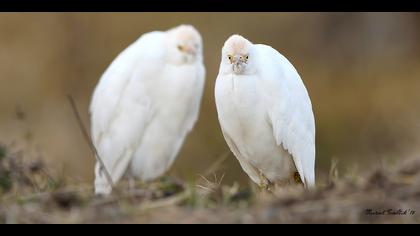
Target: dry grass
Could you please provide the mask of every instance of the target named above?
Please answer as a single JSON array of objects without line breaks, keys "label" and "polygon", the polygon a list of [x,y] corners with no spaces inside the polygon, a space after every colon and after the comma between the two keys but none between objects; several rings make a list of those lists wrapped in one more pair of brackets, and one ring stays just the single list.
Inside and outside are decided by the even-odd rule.
[{"label": "dry grass", "polygon": [[187,183],[177,179],[166,177],[149,184],[137,183],[134,189],[130,189],[127,183],[119,183],[117,193],[107,198],[98,198],[93,196],[92,186],[70,186],[59,178],[54,177],[42,161],[31,161],[19,152],[10,151],[0,145],[0,222],[5,223],[420,223],[419,213],[415,212],[420,208],[420,159],[411,159],[397,166],[377,170],[358,176],[340,177],[333,164],[329,180],[319,184],[318,189],[311,192],[295,187],[285,188],[270,194],[251,188],[242,189],[236,184],[229,186],[223,184],[223,175],[217,176],[213,174],[203,176],[196,182]]}]

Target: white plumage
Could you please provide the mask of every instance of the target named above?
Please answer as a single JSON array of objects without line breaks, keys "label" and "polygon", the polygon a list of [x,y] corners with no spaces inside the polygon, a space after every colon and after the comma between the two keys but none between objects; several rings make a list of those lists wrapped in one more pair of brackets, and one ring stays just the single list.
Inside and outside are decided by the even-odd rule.
[{"label": "white plumage", "polygon": [[222,50],[222,58],[215,88],[215,94],[218,116],[222,131],[228,145],[239,161],[244,170],[254,182],[264,186],[270,183],[277,183],[289,179],[297,169],[303,184],[312,188],[315,184],[315,125],[311,102],[306,89],[299,75],[291,63],[282,55],[272,47],[260,44],[254,44],[239,35],[233,35],[226,41]]},{"label": "white plumage", "polygon": [[[112,63],[103,75],[94,92],[90,108],[91,116],[91,130],[93,142],[115,184],[128,171],[135,177],[144,181],[152,180],[164,174],[172,164],[178,153],[186,136],[192,129],[198,117],[205,77],[205,71],[202,54],[202,40],[200,35],[192,26],[182,25],[164,32],[157,31],[144,34],[140,38],[121,53]],[[109,194],[112,190],[98,162],[95,168],[95,194]]]}]

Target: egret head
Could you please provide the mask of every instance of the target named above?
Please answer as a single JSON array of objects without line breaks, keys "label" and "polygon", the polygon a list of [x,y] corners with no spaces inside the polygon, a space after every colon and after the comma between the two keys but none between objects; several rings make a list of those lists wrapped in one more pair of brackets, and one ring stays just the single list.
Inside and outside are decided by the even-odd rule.
[{"label": "egret head", "polygon": [[202,60],[202,39],[200,34],[193,26],[189,25],[181,25],[168,30],[168,48],[171,60],[178,64],[189,63],[193,63],[198,60]]},{"label": "egret head", "polygon": [[222,52],[221,70],[225,73],[248,74],[253,72],[255,55],[253,48],[253,44],[249,41],[243,37],[239,35],[233,35],[228,38],[223,47]]}]

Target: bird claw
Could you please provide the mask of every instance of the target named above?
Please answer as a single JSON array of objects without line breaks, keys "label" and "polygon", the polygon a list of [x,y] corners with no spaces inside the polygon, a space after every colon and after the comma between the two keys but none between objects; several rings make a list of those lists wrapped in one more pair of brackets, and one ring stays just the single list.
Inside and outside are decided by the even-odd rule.
[{"label": "bird claw", "polygon": [[299,172],[294,172],[293,177],[294,180],[296,184],[303,184],[303,182],[300,176]]},{"label": "bird claw", "polygon": [[273,186],[273,185],[260,171],[260,180],[259,187],[262,189],[260,190],[271,191]]}]

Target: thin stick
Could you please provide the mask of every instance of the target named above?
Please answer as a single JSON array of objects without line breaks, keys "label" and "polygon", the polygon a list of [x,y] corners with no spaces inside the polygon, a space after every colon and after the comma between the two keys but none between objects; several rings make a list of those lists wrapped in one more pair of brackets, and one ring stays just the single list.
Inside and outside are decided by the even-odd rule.
[{"label": "thin stick", "polygon": [[230,156],[230,149],[223,154],[209,167],[204,175],[204,176],[208,176],[209,175],[218,169],[222,163]]},{"label": "thin stick", "polygon": [[[219,186],[221,182],[223,179],[224,175],[224,173],[220,182],[217,181],[216,173],[215,172],[223,163],[230,155],[230,150],[228,150],[228,151],[221,155],[207,170],[204,175],[199,174],[197,175],[202,178],[199,180],[197,182],[197,186],[201,188],[203,188],[203,186],[199,184],[202,182],[200,180],[203,180],[208,183],[207,184],[211,185],[220,183],[219,184]],[[206,178],[206,176],[208,176],[213,173],[215,179],[215,183],[213,183]]]},{"label": "thin stick", "polygon": [[178,204],[188,198],[189,196],[188,192],[182,192],[172,197],[163,199],[162,200],[152,201],[144,203],[139,206],[139,210],[142,211],[152,210],[157,208],[161,208],[165,207],[174,206]]},{"label": "thin stick", "polygon": [[90,135],[88,134],[87,130],[84,125],[81,118],[75,102],[71,95],[67,95],[67,97],[69,101],[77,121],[80,129],[83,135],[94,155],[96,159],[100,165],[102,170],[104,171],[108,184],[110,184],[111,188],[114,189],[114,184],[111,176],[107,170],[102,160],[99,155],[97,150],[91,139]]}]

